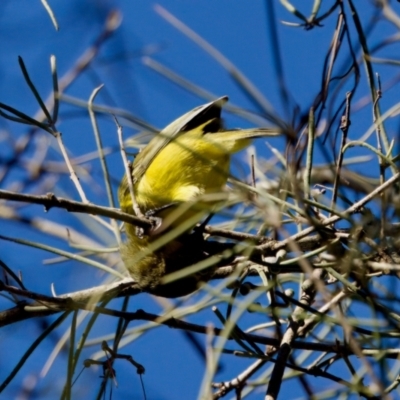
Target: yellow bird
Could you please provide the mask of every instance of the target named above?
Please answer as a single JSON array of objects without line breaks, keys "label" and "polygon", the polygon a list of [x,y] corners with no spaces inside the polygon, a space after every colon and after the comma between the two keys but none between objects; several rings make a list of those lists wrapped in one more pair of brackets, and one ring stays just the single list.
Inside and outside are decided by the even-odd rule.
[{"label": "yellow bird", "polygon": [[[238,129],[223,130],[221,115],[221,108],[229,99],[225,96],[189,111],[162,130],[135,158],[132,170],[132,178],[135,200],[142,213],[160,218],[162,227],[139,235],[136,227],[126,224],[127,243],[121,247],[121,254],[127,269],[143,290],[167,297],[178,297],[196,290],[198,281],[204,278],[204,274],[192,276],[167,285],[162,285],[162,279],[168,273],[182,269],[209,256],[206,243],[201,234],[188,232],[207,213],[211,213],[219,193],[224,189],[229,175],[231,155],[249,145],[252,138],[279,135],[279,130],[266,128]],[[125,212],[133,214],[133,203],[129,188],[127,177],[123,177],[118,193],[121,209]],[[178,231],[168,243],[157,246],[162,233],[170,232],[173,228]]]}]

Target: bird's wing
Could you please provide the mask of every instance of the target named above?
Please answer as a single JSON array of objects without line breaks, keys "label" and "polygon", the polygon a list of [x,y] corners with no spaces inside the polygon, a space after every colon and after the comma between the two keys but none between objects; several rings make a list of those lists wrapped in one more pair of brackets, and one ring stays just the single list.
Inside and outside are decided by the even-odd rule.
[{"label": "bird's wing", "polygon": [[223,96],[211,102],[197,107],[175,120],[161,131],[158,135],[153,138],[149,143],[135,158],[133,165],[133,181],[134,183],[141,179],[148,167],[160,151],[164,148],[175,138],[184,132],[189,131],[199,126],[212,119],[219,119],[221,114],[221,108],[228,100],[228,96]]}]

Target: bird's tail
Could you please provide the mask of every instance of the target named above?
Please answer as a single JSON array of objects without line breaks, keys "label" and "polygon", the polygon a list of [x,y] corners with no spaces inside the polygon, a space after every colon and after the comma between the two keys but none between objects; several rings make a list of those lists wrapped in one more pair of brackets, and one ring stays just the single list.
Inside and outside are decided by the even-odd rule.
[{"label": "bird's tail", "polygon": [[232,129],[225,131],[220,131],[215,135],[218,136],[218,140],[235,140],[233,141],[240,140],[249,139],[261,137],[275,137],[281,135],[282,132],[277,128],[251,128],[247,129]]},{"label": "bird's tail", "polygon": [[222,131],[207,135],[210,140],[216,144],[220,144],[227,152],[232,153],[242,150],[250,144],[251,139],[263,137],[272,137],[279,136],[282,132],[277,128],[251,128],[249,129],[237,129]]}]

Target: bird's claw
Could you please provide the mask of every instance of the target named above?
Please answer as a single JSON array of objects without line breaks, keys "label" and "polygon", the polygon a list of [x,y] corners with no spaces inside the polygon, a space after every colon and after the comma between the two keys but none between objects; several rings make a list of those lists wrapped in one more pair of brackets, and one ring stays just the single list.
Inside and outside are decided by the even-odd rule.
[{"label": "bird's claw", "polygon": [[145,236],[151,235],[153,233],[157,231],[160,227],[162,223],[162,218],[155,216],[156,211],[158,210],[150,210],[145,213],[145,217],[149,220],[152,226],[149,228],[136,227],[136,233],[137,237],[141,239]]}]

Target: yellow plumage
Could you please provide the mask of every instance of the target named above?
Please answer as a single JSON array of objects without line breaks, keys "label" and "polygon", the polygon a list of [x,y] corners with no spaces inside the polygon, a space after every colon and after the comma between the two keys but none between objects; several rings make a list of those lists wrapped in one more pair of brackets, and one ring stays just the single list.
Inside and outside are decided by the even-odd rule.
[{"label": "yellow plumage", "polygon": [[[163,246],[151,252],[147,251],[161,233],[183,224],[191,219],[183,230],[188,231],[204,214],[200,213],[196,220],[192,218],[200,208],[210,213],[215,200],[211,195],[221,193],[229,177],[230,155],[248,146],[254,137],[279,135],[276,130],[258,128],[239,130],[223,130],[220,115],[222,106],[227,100],[227,96],[196,108],[176,120],[161,131],[134,160],[132,172],[135,200],[143,214],[151,212],[169,223],[157,233],[147,233],[143,236],[138,236],[135,228],[126,224],[127,241],[121,252],[125,264],[133,277],[144,290],[169,297],[177,297],[195,290],[195,286],[189,290],[177,290],[178,285],[170,285],[170,290],[157,290],[164,275],[168,273],[192,264],[198,259],[208,255],[200,250],[192,252],[188,247],[199,247],[204,241],[198,236],[184,233]],[[122,180],[119,190],[119,201],[123,211],[133,214],[132,200],[126,175]],[[185,210],[180,213],[176,211],[180,207]]]}]

